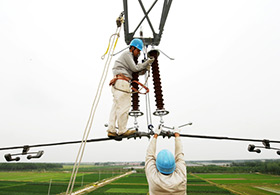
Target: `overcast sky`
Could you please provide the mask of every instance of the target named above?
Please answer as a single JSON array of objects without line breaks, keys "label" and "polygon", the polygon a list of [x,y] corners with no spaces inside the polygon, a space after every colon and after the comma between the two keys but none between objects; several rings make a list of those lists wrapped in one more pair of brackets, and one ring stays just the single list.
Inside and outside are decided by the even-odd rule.
[{"label": "overcast sky", "polygon": [[[160,54],[159,61],[165,108],[171,113],[163,118],[166,126],[180,125],[191,121],[194,125],[182,128],[182,133],[192,134],[280,140],[280,87],[280,67],[280,0],[237,0],[233,1],[215,0],[189,0],[187,1],[173,1],[160,44],[158,48],[176,60],[172,61]],[[63,0],[0,0],[0,87],[1,91],[0,102],[0,147],[78,140],[82,137],[105,61],[100,60],[108,45],[109,38],[116,30],[115,20],[123,9],[123,1]],[[258,144],[250,142],[224,141],[182,138],[186,160],[251,159],[280,159],[273,150],[263,150],[261,154],[247,152],[248,144]],[[118,161],[144,161],[148,139],[137,140],[111,141],[87,144],[83,162]],[[105,125],[108,120],[112,102],[112,96],[108,83],[112,77],[111,68],[119,55],[113,58],[89,138],[99,138],[107,136]],[[74,162],[80,144],[53,147],[33,148],[30,151],[45,150],[45,155],[31,162]],[[134,6],[129,7],[131,29],[136,26],[143,15],[137,0]],[[159,0],[151,14],[152,21],[157,31],[163,1]],[[158,151],[164,148],[174,150],[174,139],[158,139]],[[123,28],[116,50],[118,51],[126,47]],[[156,110],[151,78],[149,84],[151,91],[151,111]],[[20,153],[20,150],[0,151],[0,161],[5,163],[4,153]],[[141,130],[146,131],[146,116],[139,118]],[[145,99],[141,96],[140,109],[145,112]],[[147,25],[143,24],[144,36],[150,35]],[[153,117],[153,126],[159,125],[159,117]],[[147,10],[153,1],[144,1]],[[133,118],[130,118],[128,127],[133,126]],[[22,162],[27,162],[26,158],[22,156]],[[272,144],[274,148],[280,145]]]}]

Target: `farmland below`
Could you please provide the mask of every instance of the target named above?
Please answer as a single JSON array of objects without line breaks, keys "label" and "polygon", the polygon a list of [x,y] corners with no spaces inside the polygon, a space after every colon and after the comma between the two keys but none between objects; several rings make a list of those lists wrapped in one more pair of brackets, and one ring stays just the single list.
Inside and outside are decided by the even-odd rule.
[{"label": "farmland below", "polygon": [[[205,194],[209,195],[220,194],[260,194],[258,195],[280,194],[280,176],[276,174],[280,169],[280,161],[265,161],[232,162],[231,164],[224,163],[222,166],[220,163],[214,164],[206,165],[196,166],[187,167],[188,172],[187,179],[187,194],[192,195]],[[12,194],[18,195],[60,194],[66,191],[69,179],[71,177],[72,165],[68,164],[36,163],[0,163],[0,195]],[[134,172],[103,186],[94,188],[94,190],[85,194],[106,194],[110,195],[117,194],[147,194],[148,190],[148,185],[145,174],[144,169],[141,169],[142,162],[136,163],[105,163],[85,164],[81,165],[76,181],[74,190],[82,189],[89,186],[95,186],[99,183],[123,174],[134,169]]]}]

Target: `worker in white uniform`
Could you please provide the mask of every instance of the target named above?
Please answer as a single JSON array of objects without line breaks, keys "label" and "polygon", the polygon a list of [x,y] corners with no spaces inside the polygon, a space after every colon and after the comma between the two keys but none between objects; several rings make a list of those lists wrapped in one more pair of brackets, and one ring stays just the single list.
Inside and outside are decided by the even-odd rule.
[{"label": "worker in white uniform", "polygon": [[177,128],[175,128],[175,158],[170,151],[165,149],[160,151],[156,158],[156,148],[157,138],[161,131],[161,129],[159,128],[155,130],[153,138],[150,143],[147,150],[145,164],[145,171],[147,179],[149,186],[149,195],[159,195],[163,194],[168,195],[166,194],[173,195],[186,195],[186,185],[187,181],[186,168],[180,135],[180,130]]},{"label": "worker in white uniform", "polygon": [[[121,56],[116,60],[113,69],[114,80],[113,78],[109,84],[113,86],[111,90],[113,95],[113,105],[111,110],[107,132],[108,132],[108,137],[114,137],[118,135],[127,136],[133,134],[137,131],[135,130],[127,130],[128,114],[131,104],[130,82],[132,77],[132,72],[139,72],[148,69],[151,64],[153,63],[154,59],[150,58],[143,63],[135,64],[134,58],[138,58],[143,47],[143,43],[141,39],[133,39],[130,44],[129,51],[123,52]],[[118,130],[117,132],[116,124],[117,123]]]}]

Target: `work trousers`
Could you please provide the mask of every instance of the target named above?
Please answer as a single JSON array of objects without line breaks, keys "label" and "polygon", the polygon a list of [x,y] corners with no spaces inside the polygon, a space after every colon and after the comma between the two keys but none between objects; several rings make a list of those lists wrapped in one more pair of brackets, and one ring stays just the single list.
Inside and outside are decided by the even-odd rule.
[{"label": "work trousers", "polygon": [[[117,122],[118,129],[118,133],[119,135],[124,133],[127,131],[128,113],[131,106],[131,100],[130,87],[130,83],[127,81],[119,79],[114,85],[111,90],[113,95],[113,104],[110,115],[109,120],[108,132],[117,132],[116,129],[116,124]],[[125,91],[127,92],[122,92]]]}]

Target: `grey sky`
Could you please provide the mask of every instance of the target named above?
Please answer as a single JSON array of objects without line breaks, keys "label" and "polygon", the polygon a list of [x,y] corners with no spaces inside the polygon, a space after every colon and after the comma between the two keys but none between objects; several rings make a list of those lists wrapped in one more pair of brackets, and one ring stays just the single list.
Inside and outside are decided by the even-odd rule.
[{"label": "grey sky", "polygon": [[[198,0],[194,1],[173,1],[159,48],[176,60],[171,61],[161,54],[159,59],[165,107],[171,113],[164,118],[165,124],[170,126],[193,122],[193,126],[183,128],[182,133],[279,140],[280,93],[279,89],[280,39],[280,2],[276,0],[253,0],[217,1]],[[98,1],[34,0],[0,0],[0,85],[1,89],[0,104],[0,139],[1,147],[30,144],[56,142],[81,139],[105,61],[100,58],[106,50],[109,38],[116,30],[115,19],[123,9],[122,1]],[[274,151],[264,151],[260,154],[246,152],[249,142],[219,141],[183,138],[185,160],[233,159],[279,158]],[[110,161],[140,161],[144,160],[148,139],[117,142],[112,141],[87,144],[83,162]],[[103,125],[107,122],[112,102],[112,97],[109,86],[105,84],[102,96],[89,138],[106,137],[106,129]],[[42,148],[46,152],[41,159],[33,162],[74,162],[79,145]],[[159,139],[158,151],[163,148],[174,149],[174,140]],[[144,16],[135,9],[135,15],[131,15],[130,25],[134,26]],[[122,30],[116,50],[120,50],[126,47]],[[154,25],[157,30],[160,12],[152,11]],[[139,118],[141,128],[146,131],[146,117]],[[152,91],[150,92],[152,111],[156,110]],[[140,109],[145,112],[145,102],[142,96]],[[159,123],[159,118],[153,117],[154,126]],[[144,33],[149,34],[147,26],[143,25]],[[18,151],[0,151],[1,156],[6,153]],[[146,8],[151,4],[144,0]],[[107,84],[111,78],[111,71],[107,79]],[[130,119],[129,126],[133,125],[134,120]],[[152,81],[148,84],[153,92]],[[113,58],[111,67],[118,56]],[[1,162],[6,161],[1,157]]]}]

